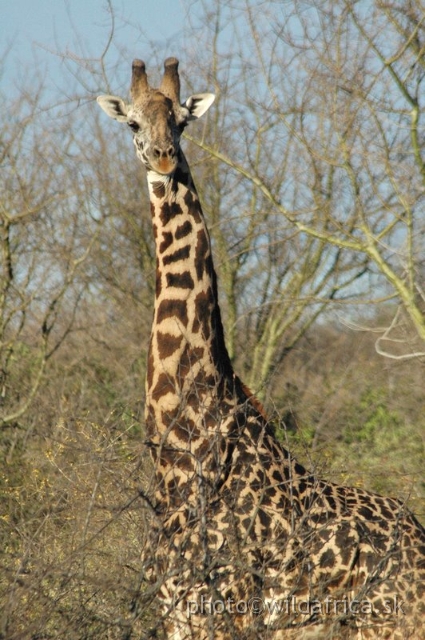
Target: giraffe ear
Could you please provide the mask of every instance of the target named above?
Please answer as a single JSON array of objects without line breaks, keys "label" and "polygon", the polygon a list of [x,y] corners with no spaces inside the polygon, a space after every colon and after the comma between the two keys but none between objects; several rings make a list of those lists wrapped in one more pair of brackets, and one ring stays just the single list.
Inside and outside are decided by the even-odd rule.
[{"label": "giraffe ear", "polygon": [[200,118],[211,106],[215,99],[215,95],[210,93],[201,93],[190,96],[185,102],[183,106],[187,108],[189,112],[188,120],[194,120]]},{"label": "giraffe ear", "polygon": [[105,112],[108,116],[113,118],[120,122],[127,122],[127,116],[128,108],[122,99],[116,96],[107,95],[103,95],[96,98],[99,105]]}]

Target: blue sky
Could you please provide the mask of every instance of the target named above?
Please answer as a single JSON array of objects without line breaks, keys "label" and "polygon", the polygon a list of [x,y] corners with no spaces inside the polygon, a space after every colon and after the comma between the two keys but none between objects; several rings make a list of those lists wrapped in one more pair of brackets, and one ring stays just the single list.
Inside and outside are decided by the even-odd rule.
[{"label": "blue sky", "polygon": [[[0,20],[2,36],[0,50],[2,54],[9,48],[6,64],[2,66],[2,81],[3,87],[18,81],[34,63],[45,72],[54,74],[59,61],[54,52],[84,53],[85,57],[99,57],[107,41],[111,22],[107,0],[0,0]],[[183,0],[112,0],[116,22],[114,40],[117,46],[108,56],[119,58],[119,45],[124,46],[133,53],[133,57],[145,57],[148,63],[148,39],[162,45],[167,49],[166,43],[172,42],[165,54],[175,54],[179,40],[182,36],[186,11]]]}]

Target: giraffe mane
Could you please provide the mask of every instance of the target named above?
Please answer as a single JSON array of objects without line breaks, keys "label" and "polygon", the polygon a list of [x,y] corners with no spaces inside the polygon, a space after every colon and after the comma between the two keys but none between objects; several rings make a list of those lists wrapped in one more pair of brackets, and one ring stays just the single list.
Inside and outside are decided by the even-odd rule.
[{"label": "giraffe mane", "polygon": [[268,422],[268,417],[265,409],[263,405],[259,399],[255,396],[247,385],[246,385],[238,378],[239,383],[243,392],[246,396],[249,402],[260,415]]}]

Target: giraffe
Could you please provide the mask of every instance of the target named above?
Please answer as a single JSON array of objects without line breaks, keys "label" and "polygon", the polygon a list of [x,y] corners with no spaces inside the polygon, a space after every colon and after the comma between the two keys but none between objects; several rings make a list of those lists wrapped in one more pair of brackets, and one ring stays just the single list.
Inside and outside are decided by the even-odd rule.
[{"label": "giraffe", "polygon": [[155,501],[158,526],[153,527],[152,552],[145,555],[146,572],[161,604],[160,626],[165,637],[175,640],[220,640],[308,638],[425,638],[425,559],[425,530],[401,501],[318,479],[294,459],[279,441],[263,408],[235,374],[225,345],[210,239],[196,189],[179,141],[187,123],[203,116],[215,99],[211,93],[194,94],[181,104],[177,58],[166,58],[160,88],[149,86],[144,61],[133,60],[130,104],[116,96],[100,96],[97,101],[107,115],[130,126],[138,158],[146,168],[156,254],[156,292],[147,367],[145,412],[147,439],[155,471]]}]

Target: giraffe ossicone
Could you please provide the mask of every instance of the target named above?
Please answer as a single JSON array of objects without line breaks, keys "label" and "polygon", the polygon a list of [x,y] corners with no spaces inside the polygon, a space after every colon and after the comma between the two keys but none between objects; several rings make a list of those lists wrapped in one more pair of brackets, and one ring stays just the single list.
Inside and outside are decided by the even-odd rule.
[{"label": "giraffe ossicone", "polygon": [[179,141],[187,123],[204,115],[215,99],[210,93],[195,94],[181,104],[177,58],[166,58],[161,86],[156,90],[149,85],[144,62],[135,59],[132,67],[131,103],[115,96],[99,96],[98,103],[109,116],[130,126],[138,156],[147,170],[156,258],[156,290],[146,378],[146,431],[155,470],[155,495],[160,525],[153,530],[152,548],[144,554],[149,578],[162,604],[161,629],[174,640],[220,640],[308,638],[423,638],[425,621],[425,530],[400,501],[318,479],[301,466],[280,443],[262,408],[234,373],[225,345],[210,239],[196,189]]}]

